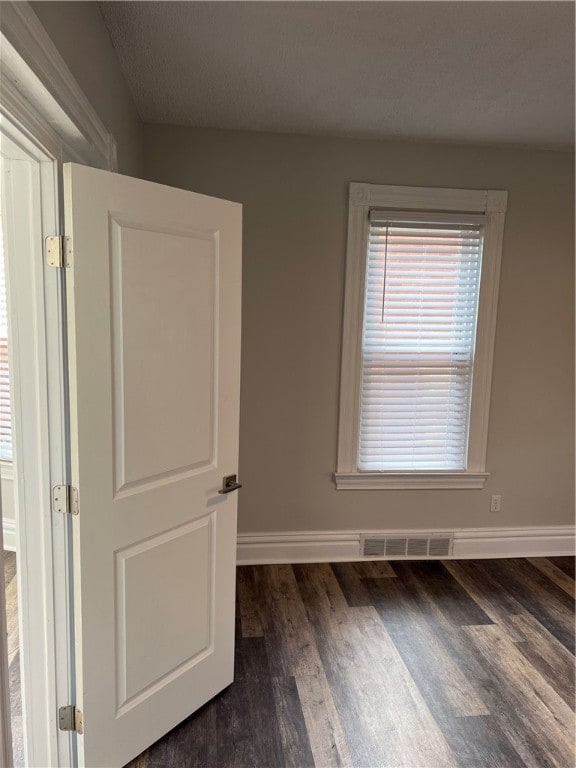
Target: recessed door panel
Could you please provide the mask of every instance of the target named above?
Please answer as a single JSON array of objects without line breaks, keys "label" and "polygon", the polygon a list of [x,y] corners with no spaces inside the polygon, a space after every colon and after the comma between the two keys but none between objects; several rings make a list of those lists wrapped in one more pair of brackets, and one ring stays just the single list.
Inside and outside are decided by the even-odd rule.
[{"label": "recessed door panel", "polygon": [[211,515],[144,542],[136,543],[116,554],[117,608],[118,641],[117,646],[118,677],[117,682],[119,714],[138,700],[151,695],[185,667],[190,667],[204,654],[210,652],[213,633],[211,602],[213,587],[213,519]]},{"label": "recessed door panel", "polygon": [[217,398],[215,370],[217,298],[218,241],[215,232],[155,231],[144,223],[126,222],[113,218],[111,222],[112,336],[114,379],[114,408],[116,492],[130,491],[160,480],[178,479],[181,475],[213,464],[215,443],[215,402]]}]

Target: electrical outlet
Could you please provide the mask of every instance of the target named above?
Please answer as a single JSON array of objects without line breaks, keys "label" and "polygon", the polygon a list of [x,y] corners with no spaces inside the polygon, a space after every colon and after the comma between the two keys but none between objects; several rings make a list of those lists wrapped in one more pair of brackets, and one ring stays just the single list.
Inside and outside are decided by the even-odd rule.
[{"label": "electrical outlet", "polygon": [[501,511],[502,503],[502,495],[496,494],[491,496],[490,509],[491,513],[496,513]]}]

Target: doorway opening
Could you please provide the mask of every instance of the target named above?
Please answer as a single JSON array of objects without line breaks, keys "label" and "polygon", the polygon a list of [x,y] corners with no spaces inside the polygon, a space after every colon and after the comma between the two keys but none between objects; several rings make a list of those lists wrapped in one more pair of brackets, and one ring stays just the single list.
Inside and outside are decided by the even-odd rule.
[{"label": "doorway opening", "polygon": [[[22,630],[19,606],[18,571],[17,500],[14,481],[15,449],[13,437],[12,390],[18,386],[11,371],[10,359],[12,343],[9,332],[10,323],[7,290],[7,245],[17,246],[17,234],[14,230],[7,192],[11,190],[12,163],[21,158],[19,151],[7,141],[3,141],[0,159],[0,172],[2,179],[0,190],[0,476],[2,505],[3,553],[8,665],[12,759],[15,768],[26,765],[24,721],[22,710],[22,684],[20,639]],[[18,257],[14,252],[12,259]]]},{"label": "doorway opening", "polygon": [[66,478],[64,400],[64,351],[62,338],[61,275],[47,269],[43,253],[44,237],[58,231],[58,168],[56,160],[39,147],[19,126],[3,116],[0,126],[0,198],[4,283],[0,275],[0,472],[2,503],[3,556],[7,629],[8,682],[10,687],[12,747],[14,766],[60,765],[59,756],[71,754],[70,734],[58,733],[58,704],[67,701],[71,692],[68,629],[70,617],[67,563],[68,522],[51,514],[51,488]]},{"label": "doorway opening", "polygon": [[18,598],[17,575],[17,548],[13,461],[12,427],[10,381],[8,315],[4,242],[4,227],[6,219],[4,207],[4,198],[0,190],[0,392],[0,480],[1,484],[4,576],[6,615],[9,690],[10,696],[10,713],[13,765],[17,768],[26,764],[24,750],[24,728],[22,714]]}]

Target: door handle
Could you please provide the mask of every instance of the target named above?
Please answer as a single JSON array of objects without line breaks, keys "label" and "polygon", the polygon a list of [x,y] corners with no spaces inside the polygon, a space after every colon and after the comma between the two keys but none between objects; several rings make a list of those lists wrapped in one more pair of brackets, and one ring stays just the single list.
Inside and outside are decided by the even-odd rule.
[{"label": "door handle", "polygon": [[226,476],[223,477],[223,481],[222,488],[217,492],[220,494],[226,494],[239,489],[243,486],[237,482],[237,474]]}]

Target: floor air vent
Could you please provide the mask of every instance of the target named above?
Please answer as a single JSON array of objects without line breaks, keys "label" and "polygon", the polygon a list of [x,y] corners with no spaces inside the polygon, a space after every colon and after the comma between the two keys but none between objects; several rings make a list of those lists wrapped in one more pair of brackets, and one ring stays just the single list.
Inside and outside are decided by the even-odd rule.
[{"label": "floor air vent", "polygon": [[405,537],[397,536],[361,536],[361,552],[364,557],[371,558],[403,558],[438,558],[451,556],[453,546],[453,536],[449,535],[441,536],[422,536]]}]

